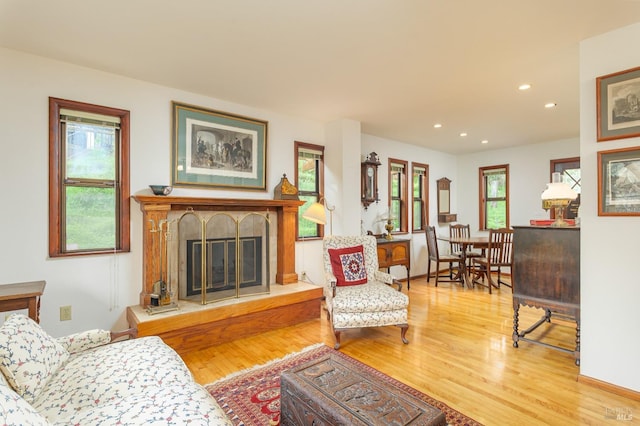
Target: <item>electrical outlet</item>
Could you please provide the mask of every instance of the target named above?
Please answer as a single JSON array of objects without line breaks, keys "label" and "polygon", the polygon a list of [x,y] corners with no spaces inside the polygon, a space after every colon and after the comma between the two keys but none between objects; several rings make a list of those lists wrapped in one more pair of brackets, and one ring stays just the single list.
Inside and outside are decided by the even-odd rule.
[{"label": "electrical outlet", "polygon": [[69,305],[67,306],[61,306],[60,309],[60,321],[67,321],[72,319],[72,313],[71,306]]}]

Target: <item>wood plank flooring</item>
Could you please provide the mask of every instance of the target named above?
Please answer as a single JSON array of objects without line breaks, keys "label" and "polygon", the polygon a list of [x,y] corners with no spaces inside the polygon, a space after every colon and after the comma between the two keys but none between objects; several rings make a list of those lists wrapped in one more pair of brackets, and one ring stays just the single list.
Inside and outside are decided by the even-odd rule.
[{"label": "wood plank flooring", "polygon": [[[512,305],[511,290],[506,286],[489,295],[486,288],[463,289],[458,284],[442,283],[436,288],[433,279],[428,284],[425,278],[411,279],[411,290],[403,289],[410,297],[408,345],[401,344],[399,328],[391,327],[357,330],[343,333],[341,351],[441,401],[486,425],[613,425],[640,424],[640,401],[634,391],[619,395],[578,380],[579,370],[570,354],[526,342],[520,342],[519,349],[512,346]],[[334,341],[324,310],[320,318],[293,326],[230,342],[206,349],[185,354],[183,358],[200,384],[210,383],[230,373],[270,361],[318,342],[333,346]],[[556,321],[531,336],[543,337],[545,341],[572,349],[575,341],[574,323]],[[542,310],[521,307],[520,328],[526,328],[542,315]]]}]

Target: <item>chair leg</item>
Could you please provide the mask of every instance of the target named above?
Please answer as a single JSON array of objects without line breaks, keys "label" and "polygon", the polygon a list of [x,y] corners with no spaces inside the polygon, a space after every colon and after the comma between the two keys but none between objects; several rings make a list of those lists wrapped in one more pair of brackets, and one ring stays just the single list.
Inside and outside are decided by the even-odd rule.
[{"label": "chair leg", "polygon": [[428,260],[427,278],[427,282],[431,281],[430,280],[431,263],[431,259]]},{"label": "chair leg", "polygon": [[337,350],[340,348],[340,331],[338,331],[334,330],[334,334],[336,342],[334,345],[334,349]]},{"label": "chair leg", "polygon": [[406,339],[406,335],[409,325],[407,324],[401,324],[403,325],[398,325],[401,329],[401,338],[404,344],[408,344],[409,342],[407,338]]},{"label": "chair leg", "polygon": [[[476,268],[476,272],[474,278],[473,276],[472,283],[475,285],[480,285],[488,288],[490,294],[492,294],[492,288],[494,284],[491,278],[491,272],[489,267],[485,265],[478,265]],[[484,281],[485,275],[487,278],[487,282],[485,285],[485,279]],[[482,279],[482,282],[479,280]]]}]

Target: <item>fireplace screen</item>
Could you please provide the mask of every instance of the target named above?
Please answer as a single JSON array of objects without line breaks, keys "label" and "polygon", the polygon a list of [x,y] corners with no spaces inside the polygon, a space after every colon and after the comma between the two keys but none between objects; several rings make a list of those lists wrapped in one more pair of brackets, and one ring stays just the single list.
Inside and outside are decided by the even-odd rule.
[{"label": "fireplace screen", "polygon": [[[260,285],[262,281],[262,236],[240,238],[239,253],[236,253],[236,239],[207,239],[206,244],[205,267],[208,272],[206,281],[202,279],[202,264],[203,253],[201,240],[187,240],[187,277],[186,296],[202,295],[202,283],[206,282],[206,293],[227,290],[234,290],[238,281],[240,288]],[[243,260],[237,265],[236,257]],[[240,273],[238,278],[236,272]]]},{"label": "fireplace screen", "polygon": [[178,291],[180,299],[198,301],[204,304],[226,299],[258,294],[268,293],[270,277],[269,234],[269,214],[251,213],[236,216],[226,213],[215,213],[207,218],[195,212],[186,212],[177,221],[177,245],[178,259],[176,266],[178,270]]}]

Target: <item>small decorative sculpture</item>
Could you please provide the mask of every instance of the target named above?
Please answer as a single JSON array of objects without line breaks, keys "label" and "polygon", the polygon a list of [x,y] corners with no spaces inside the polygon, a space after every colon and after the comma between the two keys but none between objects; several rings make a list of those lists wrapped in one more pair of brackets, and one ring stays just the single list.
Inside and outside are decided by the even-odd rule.
[{"label": "small decorative sculpture", "polygon": [[282,176],[280,183],[274,188],[274,200],[299,200],[298,189],[287,180],[286,173]]}]

